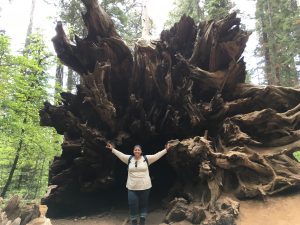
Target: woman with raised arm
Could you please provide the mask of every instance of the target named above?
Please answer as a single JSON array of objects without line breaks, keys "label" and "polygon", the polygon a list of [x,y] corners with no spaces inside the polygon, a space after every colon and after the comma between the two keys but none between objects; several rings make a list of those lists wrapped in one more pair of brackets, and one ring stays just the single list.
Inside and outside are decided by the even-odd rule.
[{"label": "woman with raised arm", "polygon": [[128,201],[129,205],[130,217],[132,225],[137,225],[138,217],[140,218],[139,225],[144,225],[147,213],[148,205],[148,201],[150,190],[152,186],[151,181],[149,174],[148,166],[155,162],[167,153],[171,148],[170,144],[166,144],[164,149],[152,155],[142,155],[142,149],[140,145],[135,145],[133,149],[133,155],[127,155],[115,149],[112,145],[108,143],[106,147],[114,154],[123,162],[128,165],[128,175],[127,182],[126,186],[128,190]]}]

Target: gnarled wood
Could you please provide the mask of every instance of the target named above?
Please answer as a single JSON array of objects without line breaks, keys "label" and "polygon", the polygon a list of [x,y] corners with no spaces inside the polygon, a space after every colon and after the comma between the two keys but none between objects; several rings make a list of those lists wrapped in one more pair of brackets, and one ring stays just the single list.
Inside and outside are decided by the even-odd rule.
[{"label": "gnarled wood", "polygon": [[[58,56],[63,63],[77,72],[82,77],[83,83],[77,86],[77,94],[62,93],[62,105],[56,106],[46,103],[40,113],[42,125],[54,127],[58,133],[63,134],[62,155],[55,158],[50,170],[49,184],[52,188],[43,200],[49,207],[49,213],[54,215],[72,205],[71,209],[88,199],[104,203],[106,198],[114,195],[114,188],[121,190],[123,175],[118,169],[122,170],[113,157],[105,148],[106,142],[113,142],[127,154],[136,142],[153,149],[163,146],[167,140],[176,140],[171,142],[174,148],[168,155],[168,160],[162,163],[160,173],[156,175],[159,182],[165,182],[165,178],[159,176],[171,166],[168,177],[174,176],[172,187],[168,191],[168,198],[182,197],[188,202],[171,204],[165,221],[171,222],[177,213],[189,221],[198,221],[227,214],[227,208],[233,216],[228,216],[231,222],[238,212],[235,202],[218,204],[224,192],[243,198],[258,197],[271,195],[299,186],[300,178],[299,166],[292,154],[299,146],[300,90],[296,89],[272,86],[258,86],[245,83],[245,63],[242,55],[250,33],[241,29],[239,19],[234,12],[223,19],[206,21],[196,25],[192,18],[184,16],[169,30],[163,31],[159,40],[147,45],[141,41],[136,44],[132,53],[117,33],[111,20],[95,0],[83,0],[88,12],[83,16],[89,34],[82,38],[76,37],[76,44],[70,43],[63,30],[62,23],[58,23],[56,28],[57,34],[52,40]],[[211,220],[207,219],[207,224],[216,224]],[[181,213],[182,209],[187,209],[188,214]]]}]

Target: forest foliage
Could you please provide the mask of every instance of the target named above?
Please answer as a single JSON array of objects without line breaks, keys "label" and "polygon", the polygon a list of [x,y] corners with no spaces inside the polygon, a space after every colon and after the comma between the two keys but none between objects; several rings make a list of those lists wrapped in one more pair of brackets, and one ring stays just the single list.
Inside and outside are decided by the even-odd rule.
[{"label": "forest foliage", "polygon": [[59,154],[60,150],[61,137],[52,129],[39,126],[39,110],[43,107],[43,103],[52,99],[49,73],[47,71],[53,63],[54,57],[50,54],[45,45],[41,35],[37,34],[31,35],[29,44],[23,51],[22,55],[12,54],[10,50],[10,41],[8,37],[1,33],[0,38],[0,106],[0,178],[1,196],[5,196],[8,194],[19,194],[28,199],[36,198],[44,194],[47,186],[49,164],[55,155]]},{"label": "forest foliage", "polygon": [[174,2],[175,8],[169,13],[169,17],[166,23],[166,27],[171,27],[175,22],[179,21],[180,17],[185,14],[186,15],[191,17],[195,20],[193,21],[199,22],[207,19],[208,20],[214,18],[220,18],[226,16],[233,9],[234,5],[233,1],[229,0],[188,0],[184,1],[178,0],[174,0]]},{"label": "forest foliage", "polygon": [[266,0],[257,0],[256,5],[256,13],[257,29],[260,44],[257,48],[257,55],[262,57],[261,66],[264,72],[264,83],[271,85],[294,86],[299,85],[300,60],[299,56],[300,50],[300,36],[299,27],[300,9],[297,0],[280,0],[276,1]]}]

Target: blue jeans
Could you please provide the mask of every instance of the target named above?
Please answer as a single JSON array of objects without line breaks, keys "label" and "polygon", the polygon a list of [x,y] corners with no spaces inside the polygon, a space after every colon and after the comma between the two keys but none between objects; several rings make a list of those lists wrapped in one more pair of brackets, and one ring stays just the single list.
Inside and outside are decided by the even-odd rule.
[{"label": "blue jeans", "polygon": [[137,220],[139,216],[144,218],[147,216],[148,206],[148,201],[149,197],[150,189],[145,189],[147,190],[136,190],[138,191],[132,190],[128,190],[128,201],[129,205],[130,217],[131,221],[136,219]]}]

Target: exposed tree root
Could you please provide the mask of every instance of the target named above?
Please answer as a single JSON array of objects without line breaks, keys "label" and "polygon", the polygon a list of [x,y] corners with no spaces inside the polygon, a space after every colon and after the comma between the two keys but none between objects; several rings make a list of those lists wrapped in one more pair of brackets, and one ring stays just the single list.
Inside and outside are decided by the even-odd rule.
[{"label": "exposed tree root", "polygon": [[[56,26],[57,35],[53,39],[55,49],[60,60],[79,74],[83,82],[77,86],[77,94],[62,93],[62,104],[56,107],[47,102],[40,113],[42,125],[55,127],[58,133],[63,134],[62,155],[56,158],[51,166],[49,183],[51,189],[43,200],[49,207],[49,213],[54,215],[68,206],[80,205],[87,195],[100,195],[100,201],[113,194],[110,190],[117,185],[115,160],[105,149],[106,142],[111,141],[128,154],[133,143],[141,143],[152,148],[162,146],[167,140],[178,139],[172,142],[174,149],[168,156],[168,162],[173,168],[177,178],[169,192],[169,198],[182,197],[188,202],[171,204],[166,221],[172,221],[172,207],[187,208],[188,214],[181,215],[183,219],[195,220],[208,224],[210,216],[216,216],[212,211],[219,211],[219,216],[229,208],[232,216],[238,212],[230,206],[221,206],[217,204],[224,192],[234,193],[238,198],[250,198],[276,194],[288,189],[299,187],[300,175],[299,164],[293,157],[292,152],[299,150],[300,132],[300,90],[296,89],[272,86],[260,86],[245,84],[245,64],[242,55],[250,33],[241,29],[239,20],[235,12],[220,20],[203,21],[197,26],[191,17],[184,16],[169,30],[163,31],[159,40],[147,45],[142,42],[137,43],[132,54],[116,31],[112,21],[95,0],[82,0],[88,10],[83,17],[88,30],[88,36],[83,38],[75,37],[76,44],[72,44],[65,35],[61,21]],[[205,220],[201,209],[205,210]]]}]

